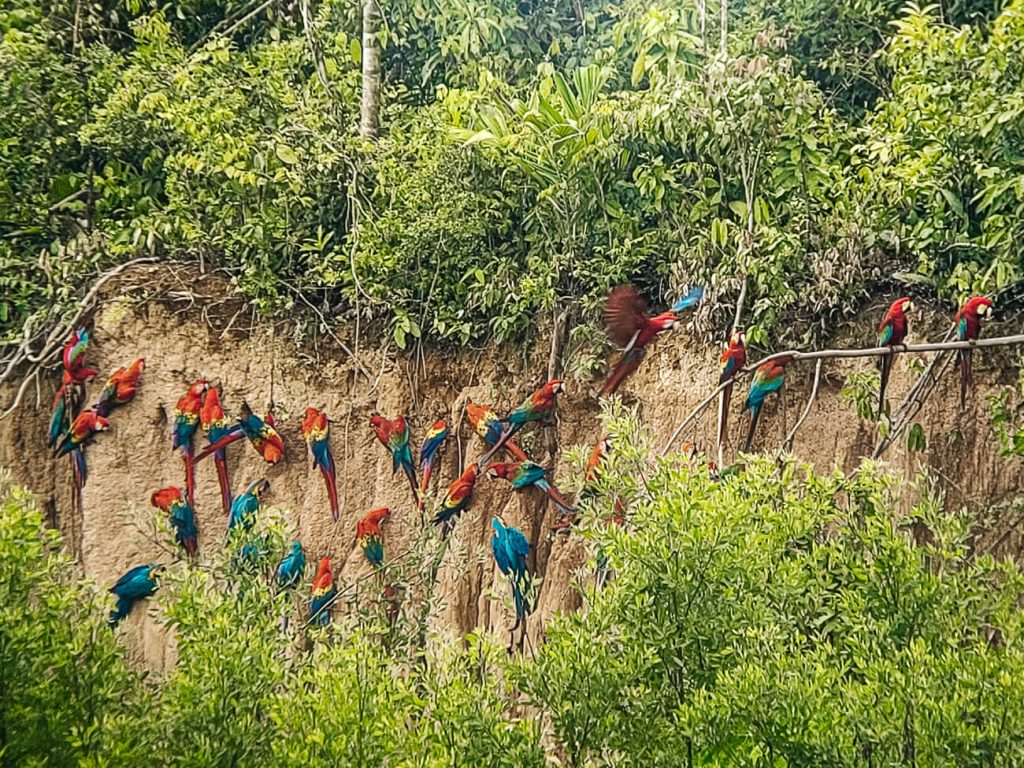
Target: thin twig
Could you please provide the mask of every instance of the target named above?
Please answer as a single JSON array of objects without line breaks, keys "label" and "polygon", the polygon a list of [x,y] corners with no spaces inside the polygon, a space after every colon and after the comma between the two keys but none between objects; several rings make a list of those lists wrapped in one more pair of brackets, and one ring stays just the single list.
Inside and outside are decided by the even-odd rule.
[{"label": "thin twig", "polygon": [[803,424],[810,412],[813,405],[817,398],[822,371],[823,359],[818,359],[816,364],[813,384],[811,393],[803,411],[784,441],[783,446],[784,450],[790,450],[797,431]]}]

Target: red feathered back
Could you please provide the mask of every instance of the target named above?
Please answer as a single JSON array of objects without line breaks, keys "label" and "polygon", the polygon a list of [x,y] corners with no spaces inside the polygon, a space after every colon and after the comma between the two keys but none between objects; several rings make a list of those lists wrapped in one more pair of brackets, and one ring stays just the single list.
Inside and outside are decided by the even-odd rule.
[{"label": "red feathered back", "polygon": [[616,344],[623,347],[627,345],[637,331],[643,328],[648,318],[648,309],[645,301],[633,285],[620,285],[613,289],[609,294],[606,302],[605,319],[609,335]]}]

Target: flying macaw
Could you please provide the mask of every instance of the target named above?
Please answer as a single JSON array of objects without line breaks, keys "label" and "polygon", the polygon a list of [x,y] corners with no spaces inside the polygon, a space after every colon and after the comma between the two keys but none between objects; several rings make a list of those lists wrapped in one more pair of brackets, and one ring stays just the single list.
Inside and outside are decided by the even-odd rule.
[{"label": "flying macaw", "polygon": [[108,379],[103,388],[94,407],[99,415],[106,417],[115,407],[125,405],[133,400],[141,383],[141,377],[144,370],[145,362],[144,358],[135,359],[128,367],[121,367],[114,371]]},{"label": "flying macaw", "polygon": [[357,541],[369,563],[376,569],[382,568],[384,560],[381,523],[392,513],[390,509],[382,507],[370,511],[365,517],[358,521],[356,535]]},{"label": "flying macaw", "polygon": [[273,465],[284,459],[285,449],[283,440],[274,427],[274,419],[272,410],[262,419],[253,413],[248,404],[243,402],[241,409],[242,417],[239,422],[239,426],[246,437],[268,465]]},{"label": "flying macaw", "polygon": [[508,427],[491,449],[477,464],[484,465],[527,423],[548,418],[553,412],[557,395],[565,390],[561,379],[554,379],[549,381],[531,395],[518,407],[502,420]]},{"label": "flying macaw", "polygon": [[240,528],[246,531],[251,531],[255,524],[257,514],[260,509],[262,495],[268,491],[270,482],[260,479],[250,483],[245,491],[234,499],[230,508],[228,528],[229,531]]},{"label": "flying macaw", "polygon": [[[885,314],[879,326],[877,339],[879,347],[885,346],[894,347],[903,344],[909,329],[909,321],[906,315],[913,310],[913,304],[908,297],[901,297],[893,302]],[[885,391],[890,374],[893,360],[893,353],[891,352],[881,358],[880,386],[879,391],[879,416],[883,415],[885,408]]]},{"label": "flying macaw", "polygon": [[329,421],[325,413],[309,406],[306,411],[301,424],[302,433],[313,456],[313,465],[321,470],[328,492],[330,508],[334,521],[338,522],[340,516],[336,484],[335,463],[329,443],[329,436],[330,430]]},{"label": "flying macaw", "polygon": [[424,507],[426,496],[428,490],[434,463],[439,451],[449,434],[447,423],[443,420],[438,420],[431,427],[426,434],[421,445],[420,458],[420,465],[422,473],[422,477],[420,485],[418,507],[421,513]]},{"label": "flying macaw", "polygon": [[[503,428],[500,420],[495,411],[489,406],[483,406],[467,401],[466,408],[466,417],[471,426],[483,439],[486,445],[490,448],[494,446],[502,436]],[[507,440],[504,446],[506,451],[519,461],[524,461],[528,459],[526,455],[513,440]]]},{"label": "flying macaw", "polygon": [[477,478],[480,465],[472,463],[465,470],[462,475],[451,484],[437,514],[432,521],[436,525],[443,525],[442,530],[447,532],[454,518],[461,514],[467,507],[470,501]]},{"label": "flying macaw", "polygon": [[[213,444],[219,441],[231,432],[235,426],[226,416],[220,401],[218,389],[210,386],[204,394],[203,402],[200,411],[200,424],[203,432],[207,435],[208,443]],[[226,449],[222,448],[214,452],[214,458],[222,500],[222,506],[225,515],[229,515],[232,503],[232,494],[227,463]]]},{"label": "flying macaw", "polygon": [[98,376],[98,372],[84,365],[84,356],[88,348],[90,340],[87,330],[83,327],[76,330],[64,348],[62,360],[64,369],[75,383],[81,384]]},{"label": "flying macaw", "polygon": [[305,574],[305,557],[301,542],[293,541],[289,550],[281,560],[275,571],[275,581],[278,590],[294,589]]},{"label": "flying macaw", "polygon": [[393,473],[401,466],[408,479],[415,499],[419,502],[419,494],[411,450],[409,442],[410,430],[405,416],[400,415],[390,420],[378,415],[373,415],[370,420],[370,425],[378,439],[391,453],[393,461]]},{"label": "flying macaw", "polygon": [[792,361],[792,356],[784,355],[764,363],[758,366],[753,376],[744,408],[751,411],[749,427],[744,451],[749,452],[752,445],[757,422],[764,402],[768,395],[778,391],[783,385],[785,365]]},{"label": "flying macaw", "polygon": [[515,624],[509,629],[512,633],[525,622],[526,616],[530,609],[526,594],[530,585],[530,575],[527,569],[527,558],[529,554],[529,543],[523,534],[513,527],[507,526],[498,514],[492,518],[493,535],[491,541],[492,552],[499,571],[508,578],[512,587],[516,617]]},{"label": "flying macaw", "polygon": [[164,566],[156,564],[148,564],[134,567],[127,571],[109,590],[116,598],[116,607],[110,614],[108,622],[111,627],[116,627],[123,619],[127,617],[136,602],[154,594],[158,587],[156,575]]},{"label": "flying macaw", "polygon": [[610,292],[606,302],[605,317],[609,335],[615,343],[624,348],[619,360],[612,370],[600,392],[601,396],[613,394],[627,376],[638,368],[645,354],[647,346],[661,333],[673,329],[678,323],[677,313],[697,303],[705,290],[701,287],[694,288],[674,304],[671,310],[652,317],[648,315],[647,305],[634,285],[619,285]]},{"label": "flying macaw", "polygon": [[722,391],[722,396],[720,406],[721,410],[719,420],[718,443],[720,446],[726,437],[730,403],[733,386],[732,382],[737,374],[744,366],[746,362],[745,337],[743,329],[736,329],[732,333],[720,357],[720,370],[719,385],[729,382]]},{"label": "flying macaw", "polygon": [[575,511],[575,507],[569,504],[555,487],[547,481],[545,475],[551,471],[531,461],[492,463],[487,467],[486,474],[490,479],[501,478],[509,481],[515,489],[520,490],[534,485],[549,495],[563,515]]},{"label": "flying macaw", "polygon": [[310,604],[311,620],[325,627],[330,621],[330,605],[337,593],[334,581],[329,557],[323,557],[320,561],[316,575],[311,586],[311,600]]},{"label": "flying macaw", "polygon": [[72,456],[76,487],[79,491],[83,488],[87,478],[87,468],[83,450],[86,445],[93,440],[98,433],[106,431],[110,428],[109,421],[96,413],[92,408],[79,414],[75,419],[70,428],[56,448],[56,455],[61,456],[69,454]]},{"label": "flying macaw", "polygon": [[[957,340],[962,341],[971,341],[979,338],[982,319],[991,315],[993,302],[985,297],[971,297],[955,315]],[[965,403],[967,389],[971,382],[972,372],[972,348],[959,350],[961,387],[960,388],[960,404],[962,408]]]},{"label": "flying macaw", "polygon": [[183,548],[190,557],[195,557],[197,553],[197,531],[192,507],[179,488],[175,487],[168,487],[155,491],[151,496],[151,505],[167,514],[174,529],[177,543]]},{"label": "flying macaw", "polygon": [[200,411],[202,407],[204,397],[209,385],[207,381],[200,379],[191,385],[184,396],[179,400],[174,410],[172,429],[172,450],[181,448],[186,470],[186,494],[189,501],[193,503],[195,482],[193,457],[192,453],[194,435],[200,423]]}]

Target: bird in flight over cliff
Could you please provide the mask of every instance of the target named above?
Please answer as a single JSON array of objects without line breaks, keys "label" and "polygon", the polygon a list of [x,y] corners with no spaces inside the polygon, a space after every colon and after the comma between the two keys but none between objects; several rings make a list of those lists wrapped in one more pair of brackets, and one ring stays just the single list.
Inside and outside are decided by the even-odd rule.
[{"label": "bird in flight over cliff", "polygon": [[330,557],[323,557],[320,561],[316,575],[311,586],[311,600],[310,605],[311,617],[310,621],[325,626],[330,622],[330,605],[337,593],[331,568]]},{"label": "bird in flight over cliff", "polygon": [[195,557],[197,553],[197,531],[193,509],[179,488],[175,487],[167,487],[153,492],[151,496],[151,505],[168,515],[171,525],[174,530],[177,543],[185,550],[189,557]]},{"label": "bird in flight over cliff", "polygon": [[691,290],[674,304],[669,311],[649,317],[647,303],[634,285],[619,285],[610,292],[606,301],[605,318],[610,338],[623,349],[618,361],[614,366],[600,392],[601,396],[613,394],[625,378],[638,368],[646,352],[646,348],[658,335],[675,327],[678,323],[678,313],[698,303],[704,292],[703,286]]},{"label": "bird in flight over cliff", "polygon": [[[530,610],[527,594],[530,586],[530,576],[527,565],[530,546],[524,535],[516,528],[506,525],[500,515],[495,515],[492,519],[492,527],[494,531],[491,541],[492,554],[499,571],[508,578],[512,589],[515,615],[515,622],[509,631],[513,634],[521,625],[525,629],[526,617]],[[509,651],[513,650],[511,641]]]},{"label": "bird in flight over cliff", "polygon": [[191,385],[185,394],[178,402],[174,410],[172,426],[172,450],[181,448],[186,470],[186,495],[190,503],[194,503],[195,480],[193,454],[193,439],[200,422],[200,412],[205,394],[209,386],[208,381],[200,379]]},{"label": "bird in flight over cliff", "polygon": [[[958,341],[973,341],[980,337],[982,319],[991,316],[993,302],[986,297],[971,297],[956,314],[955,318],[957,325],[956,332]],[[965,403],[967,390],[971,382],[972,374],[972,357],[973,349],[959,349],[960,373],[960,404],[962,408]]]},{"label": "bird in flight over cliff", "polygon": [[487,467],[486,474],[491,479],[501,478],[509,481],[514,489],[519,490],[534,486],[540,489],[550,496],[558,508],[561,515],[572,513],[576,508],[567,502],[562,494],[545,477],[551,470],[527,460],[528,461],[492,463]]},{"label": "bird in flight over cliff", "polygon": [[334,457],[329,443],[330,427],[328,417],[324,412],[310,406],[306,411],[301,426],[303,436],[313,457],[313,466],[320,469],[327,489],[330,507],[333,519],[337,524],[340,515],[339,510]]},{"label": "bird in flight over cliff", "polygon": [[422,475],[419,491],[418,509],[421,515],[422,524],[422,515],[433,469],[434,464],[449,433],[447,423],[443,420],[438,420],[431,427],[426,434],[421,445],[420,458],[420,464]]},{"label": "bird in flight over cliff", "polygon": [[508,425],[490,451],[481,459],[477,462],[478,468],[488,463],[495,454],[504,447],[509,440],[524,426],[528,423],[543,420],[548,421],[553,416],[557,395],[565,391],[562,379],[552,379],[533,393],[519,406],[501,421]]},{"label": "bird in flight over cliff", "polygon": [[[200,412],[200,425],[207,438],[209,444],[215,443],[227,435],[232,430],[232,421],[227,418],[221,404],[218,389],[210,386],[205,393]],[[228,472],[226,450],[222,448],[214,452],[214,458],[222,500],[222,507],[225,515],[229,515],[232,501],[232,494]]]},{"label": "bird in flight over cliff", "polygon": [[757,424],[765,399],[771,394],[779,391],[783,384],[785,367],[793,358],[789,355],[783,355],[762,364],[755,370],[749,390],[744,409],[750,409],[750,421],[744,451],[749,452],[751,448]]},{"label": "bird in flight over cliff", "polygon": [[393,474],[400,466],[409,481],[415,502],[419,503],[419,486],[417,482],[410,444],[410,430],[406,417],[402,414],[391,420],[379,415],[373,415],[370,420],[370,425],[377,438],[391,453]]},{"label": "bird in flight over cliff", "polygon": [[391,515],[391,510],[386,507],[380,507],[372,510],[364,517],[357,522],[356,539],[367,560],[375,569],[379,569],[383,566],[384,560],[382,523]]},{"label": "bird in flight over cliff", "polygon": [[111,627],[116,627],[130,612],[137,602],[154,594],[158,588],[157,573],[164,567],[157,564],[146,564],[132,568],[122,575],[109,591],[116,596],[116,607],[110,614],[108,622]]},{"label": "bird in flight over cliff", "polygon": [[[893,348],[903,344],[909,331],[909,320],[906,314],[913,310],[913,302],[907,297],[901,297],[892,302],[884,316],[879,326],[877,339],[879,347],[886,346]],[[880,382],[879,391],[879,418],[885,411],[885,392],[890,375],[893,361],[893,352],[891,351],[881,358]]]}]

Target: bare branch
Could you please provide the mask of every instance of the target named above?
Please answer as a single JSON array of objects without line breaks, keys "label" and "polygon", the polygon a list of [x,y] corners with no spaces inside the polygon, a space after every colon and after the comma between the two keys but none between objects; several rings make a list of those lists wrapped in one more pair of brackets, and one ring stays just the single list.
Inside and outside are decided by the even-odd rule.
[{"label": "bare branch", "polygon": [[810,412],[813,405],[817,398],[821,377],[823,359],[818,358],[816,365],[812,390],[806,405],[798,420],[788,434],[783,444],[784,450],[791,450],[794,438],[798,430],[803,424]]}]

